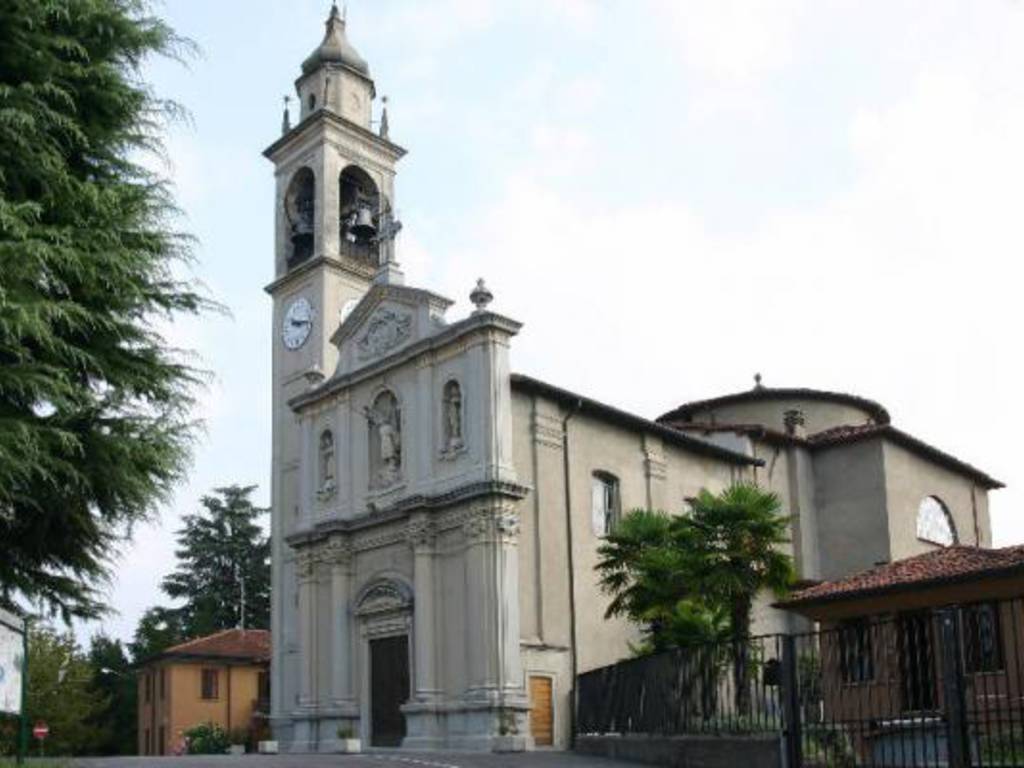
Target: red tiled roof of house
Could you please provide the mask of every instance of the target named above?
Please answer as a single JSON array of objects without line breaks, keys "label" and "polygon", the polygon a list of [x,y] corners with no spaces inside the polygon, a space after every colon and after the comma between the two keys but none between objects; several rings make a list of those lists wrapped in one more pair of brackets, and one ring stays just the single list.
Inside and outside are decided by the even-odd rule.
[{"label": "red tiled roof of house", "polygon": [[163,657],[172,656],[207,657],[241,659],[250,659],[254,661],[269,661],[271,653],[271,633],[266,630],[256,630],[228,629],[207,636],[194,639],[165,649],[159,656]]},{"label": "red tiled roof of house", "polygon": [[956,545],[875,567],[846,578],[822,583],[796,592],[777,605],[781,607],[799,606],[867,596],[879,593],[905,590],[945,582],[966,581],[986,576],[1005,575],[1019,570],[1024,572],[1024,545],[990,549],[961,545]]}]

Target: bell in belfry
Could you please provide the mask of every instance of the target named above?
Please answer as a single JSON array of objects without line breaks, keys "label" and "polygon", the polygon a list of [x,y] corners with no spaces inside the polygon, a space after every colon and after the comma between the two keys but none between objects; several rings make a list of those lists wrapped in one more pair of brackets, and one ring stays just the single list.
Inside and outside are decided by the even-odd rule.
[{"label": "bell in belfry", "polygon": [[373,221],[373,216],[369,207],[365,206],[360,206],[356,215],[355,220],[349,227],[350,233],[360,241],[367,241],[371,239],[376,235],[377,229]]}]

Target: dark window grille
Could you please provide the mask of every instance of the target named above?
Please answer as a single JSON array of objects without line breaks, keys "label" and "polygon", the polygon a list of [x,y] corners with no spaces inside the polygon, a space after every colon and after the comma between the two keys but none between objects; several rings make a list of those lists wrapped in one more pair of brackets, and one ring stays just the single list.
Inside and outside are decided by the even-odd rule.
[{"label": "dark window grille", "polygon": [[964,657],[965,672],[971,674],[996,672],[1004,668],[1004,658],[998,604],[990,602],[963,607]]},{"label": "dark window grille", "polygon": [[843,622],[840,626],[839,634],[841,674],[843,682],[849,684],[865,683],[873,680],[875,675],[870,626],[866,620],[860,619]]},{"label": "dark window grille", "polygon": [[219,695],[218,686],[219,688],[219,679],[218,670],[212,669],[202,669],[201,692],[201,698],[205,700],[210,700],[217,699]]}]

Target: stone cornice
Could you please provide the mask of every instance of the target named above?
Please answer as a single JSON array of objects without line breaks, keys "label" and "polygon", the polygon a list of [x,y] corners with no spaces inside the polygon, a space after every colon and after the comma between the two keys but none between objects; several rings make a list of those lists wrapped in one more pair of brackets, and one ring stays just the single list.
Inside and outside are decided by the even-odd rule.
[{"label": "stone cornice", "polygon": [[434,495],[417,494],[403,498],[386,508],[352,518],[323,521],[312,527],[285,536],[285,540],[291,547],[304,548],[322,541],[337,533],[354,533],[404,520],[416,511],[439,509],[487,496],[495,496],[513,500],[523,499],[530,490],[521,484],[500,481],[483,481],[464,485],[446,492]]},{"label": "stone cornice", "polygon": [[330,270],[363,280],[370,281],[374,274],[374,268],[356,262],[343,260],[339,258],[323,255],[318,255],[293,268],[264,287],[266,293],[273,295],[281,289],[299,280],[317,268],[323,266]]},{"label": "stone cornice", "polygon": [[276,162],[276,157],[281,150],[293,142],[297,140],[311,128],[320,126],[321,121],[341,130],[353,133],[396,161],[407,154],[407,150],[402,147],[343,117],[326,108],[322,108],[308,116],[266,148],[262,154],[270,160]]},{"label": "stone cornice", "polygon": [[297,412],[304,408],[353,385],[374,377],[387,370],[410,361],[417,356],[446,346],[457,340],[475,333],[493,331],[506,337],[516,334],[523,324],[503,316],[489,312],[474,314],[445,328],[439,332],[404,347],[397,352],[379,359],[363,367],[340,376],[334,376],[315,389],[291,398],[287,404]]}]

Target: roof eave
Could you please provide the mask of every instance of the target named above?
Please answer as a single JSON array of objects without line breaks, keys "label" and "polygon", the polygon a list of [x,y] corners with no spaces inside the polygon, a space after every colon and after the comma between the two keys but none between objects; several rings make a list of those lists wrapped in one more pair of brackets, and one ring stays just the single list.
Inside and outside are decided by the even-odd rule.
[{"label": "roof eave", "polygon": [[511,377],[512,388],[531,391],[546,395],[565,404],[574,405],[579,404],[584,411],[589,410],[623,424],[657,434],[696,453],[712,456],[740,465],[753,466],[764,466],[764,461],[699,439],[655,421],[651,421],[640,416],[630,413],[526,375],[513,373]]}]

